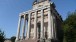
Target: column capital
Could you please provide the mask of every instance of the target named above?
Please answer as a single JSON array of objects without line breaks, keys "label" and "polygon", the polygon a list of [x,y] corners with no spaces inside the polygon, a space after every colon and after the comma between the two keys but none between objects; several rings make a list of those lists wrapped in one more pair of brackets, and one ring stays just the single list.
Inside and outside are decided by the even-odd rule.
[{"label": "column capital", "polygon": [[49,8],[46,10],[51,11],[51,8]]},{"label": "column capital", "polygon": [[24,16],[24,19],[26,19],[26,13]]}]

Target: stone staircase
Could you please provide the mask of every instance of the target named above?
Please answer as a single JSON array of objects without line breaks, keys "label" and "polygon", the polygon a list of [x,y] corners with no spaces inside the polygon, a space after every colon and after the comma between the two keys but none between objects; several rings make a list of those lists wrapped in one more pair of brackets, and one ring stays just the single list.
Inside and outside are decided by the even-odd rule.
[{"label": "stone staircase", "polygon": [[28,39],[24,40],[16,41],[18,42],[59,42],[59,41],[52,39],[53,40],[48,39],[44,40],[46,39],[43,40],[35,39]]},{"label": "stone staircase", "polygon": [[28,39],[26,40],[22,40],[19,42],[38,42],[38,39]]}]

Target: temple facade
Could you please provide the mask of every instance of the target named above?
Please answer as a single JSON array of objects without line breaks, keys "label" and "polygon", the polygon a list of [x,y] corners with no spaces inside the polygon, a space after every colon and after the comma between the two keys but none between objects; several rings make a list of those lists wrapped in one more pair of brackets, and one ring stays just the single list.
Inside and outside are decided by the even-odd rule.
[{"label": "temple facade", "polygon": [[[16,42],[62,42],[62,36],[63,38],[62,34],[63,35],[61,24],[62,24],[62,18],[61,17],[55,8],[55,4],[52,2],[50,1],[52,0],[34,0],[33,4],[32,5],[32,9],[25,12],[20,13],[19,17],[18,30],[17,31]],[[21,29],[22,29],[22,32],[23,33],[21,33]],[[21,37],[20,34],[23,34],[22,35]],[[22,28],[21,28],[21,24],[22,26]],[[23,26],[22,24],[23,23]]]}]

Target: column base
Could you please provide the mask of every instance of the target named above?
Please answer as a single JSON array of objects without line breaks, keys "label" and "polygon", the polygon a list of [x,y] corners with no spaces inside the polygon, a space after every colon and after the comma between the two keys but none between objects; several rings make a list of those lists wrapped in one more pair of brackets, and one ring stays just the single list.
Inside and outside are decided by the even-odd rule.
[{"label": "column base", "polygon": [[47,39],[46,42],[60,42],[56,39]]},{"label": "column base", "polygon": [[15,42],[19,42],[21,40],[15,40]]},{"label": "column base", "polygon": [[45,40],[46,39],[42,38],[41,37],[40,42],[45,42]]},{"label": "column base", "polygon": [[52,39],[52,42],[60,42],[56,39]]},{"label": "column base", "polygon": [[18,42],[18,39],[16,37],[15,42]]},{"label": "column base", "polygon": [[52,40],[51,39],[47,39],[46,42],[52,42]]}]

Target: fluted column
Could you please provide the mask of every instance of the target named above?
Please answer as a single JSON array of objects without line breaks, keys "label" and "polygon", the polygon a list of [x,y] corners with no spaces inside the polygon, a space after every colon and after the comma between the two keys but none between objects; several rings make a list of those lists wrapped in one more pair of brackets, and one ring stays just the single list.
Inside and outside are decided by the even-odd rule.
[{"label": "fluted column", "polygon": [[37,12],[35,12],[34,24],[34,39],[37,38]]},{"label": "fluted column", "polygon": [[44,15],[43,17],[44,13],[43,15],[43,10],[41,10],[41,38],[44,38]]},{"label": "fluted column", "polygon": [[19,16],[19,20],[18,25],[17,33],[16,40],[19,40],[20,35],[20,31],[21,21],[21,16]]},{"label": "fluted column", "polygon": [[28,14],[28,25],[27,36],[26,38],[28,39],[30,36],[30,31],[31,27],[30,29],[31,21],[31,14]]},{"label": "fluted column", "polygon": [[48,8],[48,39],[52,39],[52,24],[51,21],[52,23],[51,17],[52,19],[51,12],[50,8]]},{"label": "fluted column", "polygon": [[25,30],[26,22],[26,18],[24,14],[24,18],[22,19],[24,19],[22,31],[22,39],[26,38],[25,37]]}]

